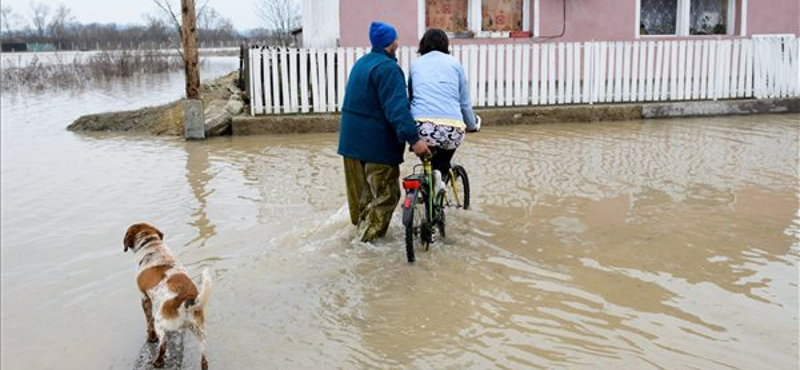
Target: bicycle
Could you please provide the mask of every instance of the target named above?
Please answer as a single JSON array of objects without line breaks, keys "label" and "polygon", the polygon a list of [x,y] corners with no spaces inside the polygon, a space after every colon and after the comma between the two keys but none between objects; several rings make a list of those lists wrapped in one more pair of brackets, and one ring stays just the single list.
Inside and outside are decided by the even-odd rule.
[{"label": "bicycle", "polygon": [[460,165],[451,165],[447,178],[438,181],[444,181],[443,188],[436,190],[437,186],[431,162],[432,155],[421,156],[422,163],[414,166],[413,173],[403,179],[403,187],[406,193],[403,204],[403,223],[405,227],[405,235],[407,258],[409,263],[415,263],[415,245],[424,247],[425,251],[429,250],[430,244],[434,242],[437,228],[442,238],[446,237],[446,224],[445,209],[451,207],[469,209],[470,195],[469,181],[466,169]]}]

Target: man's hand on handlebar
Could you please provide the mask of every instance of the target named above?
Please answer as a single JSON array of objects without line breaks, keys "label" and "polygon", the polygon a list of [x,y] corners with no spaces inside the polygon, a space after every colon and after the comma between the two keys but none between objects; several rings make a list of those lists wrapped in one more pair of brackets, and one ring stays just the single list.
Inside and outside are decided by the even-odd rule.
[{"label": "man's hand on handlebar", "polygon": [[411,148],[414,153],[419,156],[426,155],[430,155],[431,153],[429,148],[425,140],[421,139],[420,139],[415,143],[413,144]]}]

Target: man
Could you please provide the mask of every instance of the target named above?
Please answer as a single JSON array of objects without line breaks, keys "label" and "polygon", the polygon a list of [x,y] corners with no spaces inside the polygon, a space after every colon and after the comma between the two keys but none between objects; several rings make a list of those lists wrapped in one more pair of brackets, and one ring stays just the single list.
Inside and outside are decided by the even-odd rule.
[{"label": "man", "polygon": [[405,143],[409,144],[417,155],[430,154],[426,141],[420,139],[410,110],[405,79],[395,55],[398,45],[397,31],[391,26],[380,22],[373,22],[370,27],[371,52],[358,60],[351,70],[342,110],[342,119],[338,153],[343,156],[348,200],[351,222],[357,226],[357,237],[363,242],[369,242],[386,234],[393,212],[401,196],[399,184],[399,165],[403,160]]}]

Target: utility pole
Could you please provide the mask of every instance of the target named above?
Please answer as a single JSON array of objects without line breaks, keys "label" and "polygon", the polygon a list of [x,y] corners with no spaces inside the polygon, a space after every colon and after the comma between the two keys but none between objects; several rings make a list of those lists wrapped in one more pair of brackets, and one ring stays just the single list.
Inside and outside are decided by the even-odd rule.
[{"label": "utility pole", "polygon": [[181,34],[184,52],[184,60],[186,84],[186,96],[187,100],[184,103],[184,135],[185,139],[205,139],[205,133],[202,99],[200,101],[200,80],[198,66],[198,60],[195,0],[181,0],[182,19]]}]

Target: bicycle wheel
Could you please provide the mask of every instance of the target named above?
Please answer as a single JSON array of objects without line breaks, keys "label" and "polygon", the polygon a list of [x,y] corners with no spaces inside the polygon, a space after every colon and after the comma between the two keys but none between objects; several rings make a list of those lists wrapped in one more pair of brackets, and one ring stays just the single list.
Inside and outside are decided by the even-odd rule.
[{"label": "bicycle wheel", "polygon": [[424,198],[421,192],[417,192],[410,200],[411,204],[404,212],[404,221],[407,221],[406,226],[406,245],[407,259],[409,263],[415,263],[415,245],[418,247],[423,247],[428,250],[430,242],[430,230],[425,207]]},{"label": "bicycle wheel", "polygon": [[449,205],[453,205],[464,209],[468,209],[470,204],[470,191],[468,175],[465,169],[459,165],[455,165],[452,169],[452,176],[448,180],[449,185],[448,190],[456,192],[453,196],[449,196]]}]

